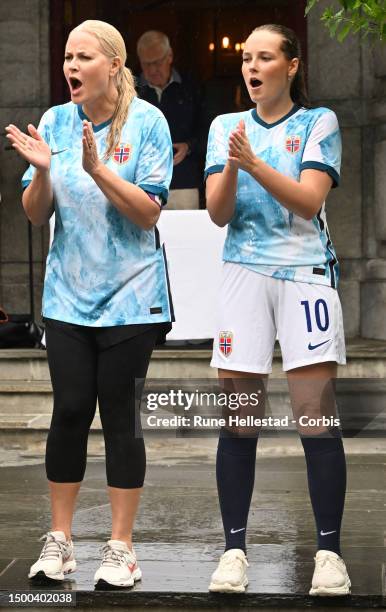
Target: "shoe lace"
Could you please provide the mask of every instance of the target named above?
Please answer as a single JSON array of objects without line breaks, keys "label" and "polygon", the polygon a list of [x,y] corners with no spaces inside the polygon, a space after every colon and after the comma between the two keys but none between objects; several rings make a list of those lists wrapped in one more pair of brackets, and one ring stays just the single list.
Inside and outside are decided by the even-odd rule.
[{"label": "shoe lace", "polygon": [[240,569],[240,566],[246,565],[247,566],[249,565],[246,559],[242,559],[241,557],[235,556],[226,556],[221,559],[221,565],[230,569],[231,571],[236,569]]},{"label": "shoe lace", "polygon": [[56,539],[54,535],[50,532],[46,533],[38,540],[41,541],[45,540],[45,542],[40,557],[41,560],[55,559],[59,557],[64,554],[68,545],[65,543]]},{"label": "shoe lace", "polygon": [[112,548],[109,544],[105,544],[102,548],[103,557],[102,564],[104,566],[114,567],[118,567],[121,565],[126,563],[125,552],[118,549]]},{"label": "shoe lace", "polygon": [[317,560],[320,567],[322,568],[329,564],[333,566],[334,568],[339,567],[339,565],[336,560],[327,555],[326,555]]}]

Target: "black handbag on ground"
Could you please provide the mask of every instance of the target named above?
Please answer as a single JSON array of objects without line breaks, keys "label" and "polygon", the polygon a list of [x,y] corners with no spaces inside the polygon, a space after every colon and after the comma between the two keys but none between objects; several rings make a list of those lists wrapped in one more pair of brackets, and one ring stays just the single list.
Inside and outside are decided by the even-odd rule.
[{"label": "black handbag on ground", "polygon": [[9,315],[4,310],[0,308],[0,349],[21,348],[42,348],[41,339],[44,331],[33,321],[30,314]]}]

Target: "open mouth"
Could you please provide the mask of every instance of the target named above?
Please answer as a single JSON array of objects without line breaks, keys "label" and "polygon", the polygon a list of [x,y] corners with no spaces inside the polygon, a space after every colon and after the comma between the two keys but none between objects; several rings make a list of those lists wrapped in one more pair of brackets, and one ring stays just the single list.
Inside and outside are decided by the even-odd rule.
[{"label": "open mouth", "polygon": [[72,93],[77,93],[82,86],[82,82],[80,80],[75,77],[70,77],[69,80],[71,88]]},{"label": "open mouth", "polygon": [[254,78],[251,78],[250,80],[250,84],[252,88],[256,88],[263,84],[262,83],[259,79]]}]

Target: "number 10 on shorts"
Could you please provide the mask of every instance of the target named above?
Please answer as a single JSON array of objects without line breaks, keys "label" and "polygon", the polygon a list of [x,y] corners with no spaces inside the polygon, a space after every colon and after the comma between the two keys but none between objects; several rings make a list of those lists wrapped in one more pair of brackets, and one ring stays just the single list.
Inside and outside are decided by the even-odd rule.
[{"label": "number 10 on shorts", "polygon": [[326,301],[322,299],[315,300],[314,308],[312,313],[312,305],[310,309],[310,302],[307,300],[299,302],[304,306],[308,332],[312,332],[312,319],[314,318],[316,325],[320,331],[326,331],[329,326],[329,318],[328,309]]}]

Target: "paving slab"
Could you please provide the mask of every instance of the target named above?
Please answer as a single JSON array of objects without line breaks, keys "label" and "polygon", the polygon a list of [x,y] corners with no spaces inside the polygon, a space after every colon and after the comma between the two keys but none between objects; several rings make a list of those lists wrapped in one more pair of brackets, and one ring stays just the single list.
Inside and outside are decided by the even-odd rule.
[{"label": "paving slab", "polygon": [[[386,607],[385,574],[386,559],[385,536],[385,515],[386,505],[385,480],[386,454],[348,454],[348,488],[342,536],[342,549],[353,583],[352,596],[344,598],[315,599],[307,595],[312,574],[315,549],[313,517],[308,496],[304,459],[301,455],[257,456],[256,479],[248,530],[249,586],[246,594],[241,596],[214,595],[207,592],[209,578],[222,552],[222,531],[216,491],[213,440],[206,447],[202,440],[194,455],[195,441],[168,441],[151,449],[144,493],[134,535],[137,553],[144,575],[142,582],[129,591],[94,591],[92,580],[99,563],[101,545],[109,538],[110,511],[105,484],[104,461],[90,458],[79,498],[73,528],[78,564],[77,572],[56,590],[69,590],[77,594],[77,610],[133,608],[137,610],[174,608],[179,610],[200,609],[300,609],[314,607],[325,609],[373,609]],[[0,595],[9,590],[27,591],[36,589],[26,578],[28,568],[42,548],[37,539],[49,528],[49,502],[44,465],[0,467]]]}]

